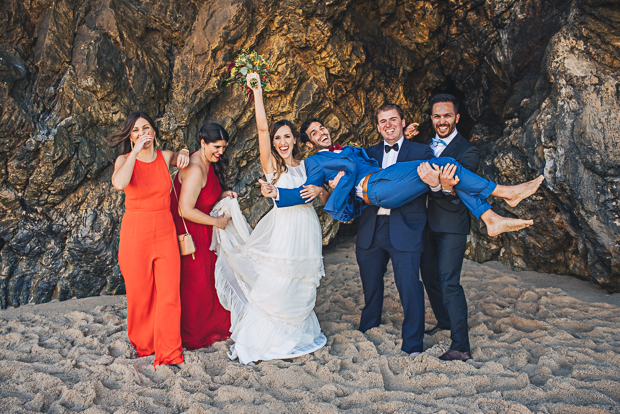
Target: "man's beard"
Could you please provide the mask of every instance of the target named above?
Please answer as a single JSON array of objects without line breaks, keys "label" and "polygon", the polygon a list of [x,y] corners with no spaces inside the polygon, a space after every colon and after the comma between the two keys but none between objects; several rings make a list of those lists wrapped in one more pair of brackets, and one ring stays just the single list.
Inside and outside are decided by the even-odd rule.
[{"label": "man's beard", "polygon": [[330,146],[333,145],[333,144],[330,139],[330,144],[326,146],[322,146],[317,143],[313,141],[310,141],[313,147],[317,152],[325,149],[329,149]]},{"label": "man's beard", "polygon": [[[439,136],[441,138],[446,138],[451,135],[454,131],[456,126],[443,124],[441,125],[437,125],[436,130],[437,136]],[[448,130],[445,135],[445,136],[442,137],[439,132],[439,128],[448,126]]]}]

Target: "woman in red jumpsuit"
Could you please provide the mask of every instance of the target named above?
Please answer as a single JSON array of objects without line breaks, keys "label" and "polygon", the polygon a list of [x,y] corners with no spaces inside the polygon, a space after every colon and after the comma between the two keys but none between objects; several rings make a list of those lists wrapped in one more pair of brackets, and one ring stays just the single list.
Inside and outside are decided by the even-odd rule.
[{"label": "woman in red jumpsuit", "polygon": [[155,354],[154,365],[175,364],[183,362],[180,331],[181,306],[180,301],[180,257],[174,222],[170,213],[170,185],[169,164],[184,168],[189,160],[187,149],[177,153],[155,150],[155,144],[158,131],[148,114],[133,111],[128,117],[122,130],[108,138],[112,147],[122,145],[125,151],[116,160],[111,182],[117,190],[125,192],[125,213],[122,220],[119,248],[119,265],[125,282],[127,301],[127,316],[128,336],[139,357]]}]

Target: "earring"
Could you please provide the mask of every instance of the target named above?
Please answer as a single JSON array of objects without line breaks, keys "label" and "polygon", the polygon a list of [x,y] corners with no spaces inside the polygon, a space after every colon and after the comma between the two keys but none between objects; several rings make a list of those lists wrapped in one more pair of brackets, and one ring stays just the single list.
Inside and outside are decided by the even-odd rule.
[{"label": "earring", "polygon": [[134,143],[130,138],[130,143],[132,151],[134,148]]},{"label": "earring", "polygon": [[155,136],[154,139],[154,146],[155,148],[159,145],[157,143],[157,139]]}]

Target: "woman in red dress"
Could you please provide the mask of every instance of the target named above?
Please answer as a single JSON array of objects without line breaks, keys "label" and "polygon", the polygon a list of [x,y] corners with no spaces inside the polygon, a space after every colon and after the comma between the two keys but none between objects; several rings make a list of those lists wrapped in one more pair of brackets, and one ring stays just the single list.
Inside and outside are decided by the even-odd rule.
[{"label": "woman in red dress", "polygon": [[155,144],[158,131],[153,121],[146,113],[132,112],[128,117],[122,130],[109,137],[111,147],[122,146],[123,152],[116,160],[111,182],[117,190],[125,192],[125,213],[122,220],[119,247],[119,265],[125,282],[127,301],[127,318],[128,336],[136,351],[129,357],[140,357],[155,354],[154,365],[173,365],[183,362],[180,333],[180,318],[181,308],[179,298],[180,257],[174,224],[169,210],[170,200],[170,177],[168,168],[171,164],[183,169],[188,163],[188,151],[183,149],[181,153],[155,150]]},{"label": "woman in red dress", "polygon": [[220,217],[215,218],[209,215],[215,203],[223,197],[237,197],[237,194],[229,190],[222,192],[222,188],[226,188],[224,178],[228,165],[228,160],[224,152],[229,140],[228,134],[220,125],[212,123],[203,126],[198,133],[196,139],[200,149],[190,155],[190,162],[187,168],[179,172],[173,183],[174,188],[170,206],[178,234],[185,234],[185,226],[179,213],[183,214],[188,231],[193,237],[196,248],[194,255],[181,256],[181,336],[183,347],[190,350],[207,347],[216,342],[230,338],[230,312],[224,309],[219,301],[216,289],[214,276],[216,256],[210,249],[213,226],[224,229],[230,218]]}]

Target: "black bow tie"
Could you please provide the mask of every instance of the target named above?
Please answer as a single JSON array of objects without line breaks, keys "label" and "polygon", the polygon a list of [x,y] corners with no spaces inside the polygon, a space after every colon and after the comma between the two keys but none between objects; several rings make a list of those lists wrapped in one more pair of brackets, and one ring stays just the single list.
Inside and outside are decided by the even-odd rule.
[{"label": "black bow tie", "polygon": [[398,152],[399,148],[398,142],[397,144],[396,142],[393,146],[385,145],[384,150],[385,148],[385,153],[389,153],[391,149],[395,151]]}]

